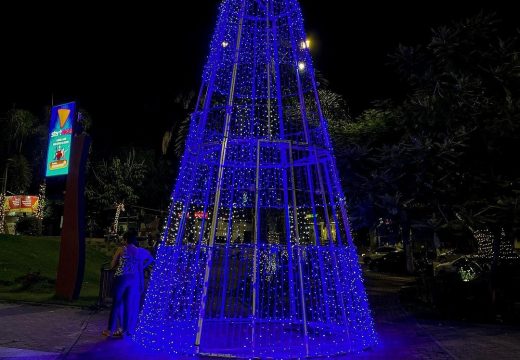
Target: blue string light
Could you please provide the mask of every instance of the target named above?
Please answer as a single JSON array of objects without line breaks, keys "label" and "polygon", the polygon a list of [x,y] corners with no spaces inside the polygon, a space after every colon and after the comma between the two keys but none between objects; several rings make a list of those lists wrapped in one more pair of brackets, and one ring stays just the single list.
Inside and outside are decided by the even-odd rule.
[{"label": "blue string light", "polygon": [[347,216],[346,200],[341,189],[325,120],[320,106],[312,61],[297,0],[224,0],[221,4],[216,28],[210,47],[210,54],[203,73],[201,86],[177,180],[171,198],[171,204],[156,262],[134,340],[148,348],[175,354],[212,354],[283,358],[358,352],[375,345],[377,341]]}]

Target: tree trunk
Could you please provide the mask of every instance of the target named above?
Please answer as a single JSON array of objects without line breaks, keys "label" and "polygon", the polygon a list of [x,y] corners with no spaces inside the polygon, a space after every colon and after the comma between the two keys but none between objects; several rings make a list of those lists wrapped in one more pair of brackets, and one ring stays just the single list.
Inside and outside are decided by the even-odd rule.
[{"label": "tree trunk", "polygon": [[376,229],[375,227],[371,227],[369,230],[369,241],[368,248],[374,248],[376,244],[377,238],[376,240],[377,234]]},{"label": "tree trunk", "polygon": [[413,273],[414,271],[413,253],[412,248],[412,243],[411,228],[408,222],[404,221],[401,227],[403,244],[406,256],[406,268],[408,273]]},{"label": "tree trunk", "polygon": [[492,257],[491,272],[490,280],[491,296],[491,306],[493,314],[496,314],[496,309],[497,311],[496,305],[497,277],[497,273],[500,254],[501,232],[501,228],[494,226],[490,228],[490,232],[493,238],[492,249],[492,253],[493,259]]}]

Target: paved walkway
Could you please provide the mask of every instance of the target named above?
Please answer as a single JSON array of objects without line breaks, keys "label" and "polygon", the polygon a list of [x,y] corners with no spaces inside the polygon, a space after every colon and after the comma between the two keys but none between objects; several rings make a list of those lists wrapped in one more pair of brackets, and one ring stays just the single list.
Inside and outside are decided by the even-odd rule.
[{"label": "paved walkway", "polygon": [[[400,306],[396,290],[410,282],[410,278],[384,275],[370,272],[366,275],[368,291],[381,344],[375,349],[354,357],[336,357],[340,359],[470,359],[474,360],[487,359],[520,359],[520,327],[513,327],[494,325],[475,325],[451,322],[418,321]],[[0,359],[70,360],[75,359],[123,359],[128,360],[147,359],[162,360],[170,357],[150,353],[143,350],[129,340],[115,340],[103,338],[100,334],[106,323],[108,315],[107,311],[96,312],[69,307],[0,303]]]}]

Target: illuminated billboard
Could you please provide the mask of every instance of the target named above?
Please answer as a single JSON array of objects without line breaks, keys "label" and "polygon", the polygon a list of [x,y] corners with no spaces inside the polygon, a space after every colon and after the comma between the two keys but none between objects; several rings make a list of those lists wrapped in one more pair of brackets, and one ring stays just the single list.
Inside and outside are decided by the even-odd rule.
[{"label": "illuminated billboard", "polygon": [[76,105],[74,101],[66,104],[59,105],[52,107],[49,130],[49,140],[46,164],[46,176],[48,177],[68,174],[70,164],[71,146],[75,117]]},{"label": "illuminated billboard", "polygon": [[35,213],[38,207],[38,196],[32,196],[18,195],[16,196],[7,196],[3,205],[4,207],[4,211],[9,214],[12,213]]}]

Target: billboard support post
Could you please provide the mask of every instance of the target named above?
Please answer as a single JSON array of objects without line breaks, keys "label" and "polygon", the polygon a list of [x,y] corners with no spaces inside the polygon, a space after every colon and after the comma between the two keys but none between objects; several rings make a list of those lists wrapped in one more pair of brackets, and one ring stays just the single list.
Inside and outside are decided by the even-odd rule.
[{"label": "billboard support post", "polygon": [[84,199],[85,187],[85,172],[90,143],[90,137],[85,134],[75,135],[76,121],[76,102],[70,102],[64,104],[53,106],[51,110],[48,151],[46,161],[46,177],[67,176],[66,183],[64,204],[63,223],[61,234],[59,262],[55,290],[56,297],[70,301],[78,298],[83,280],[85,261],[85,203]]},{"label": "billboard support post", "polygon": [[90,138],[86,134],[82,134],[75,137],[72,145],[70,169],[66,184],[66,189],[64,205],[63,224],[60,247],[59,263],[55,291],[57,297],[71,301],[78,298],[83,280],[85,261],[85,202],[84,198],[85,188],[85,172],[90,143]]}]

